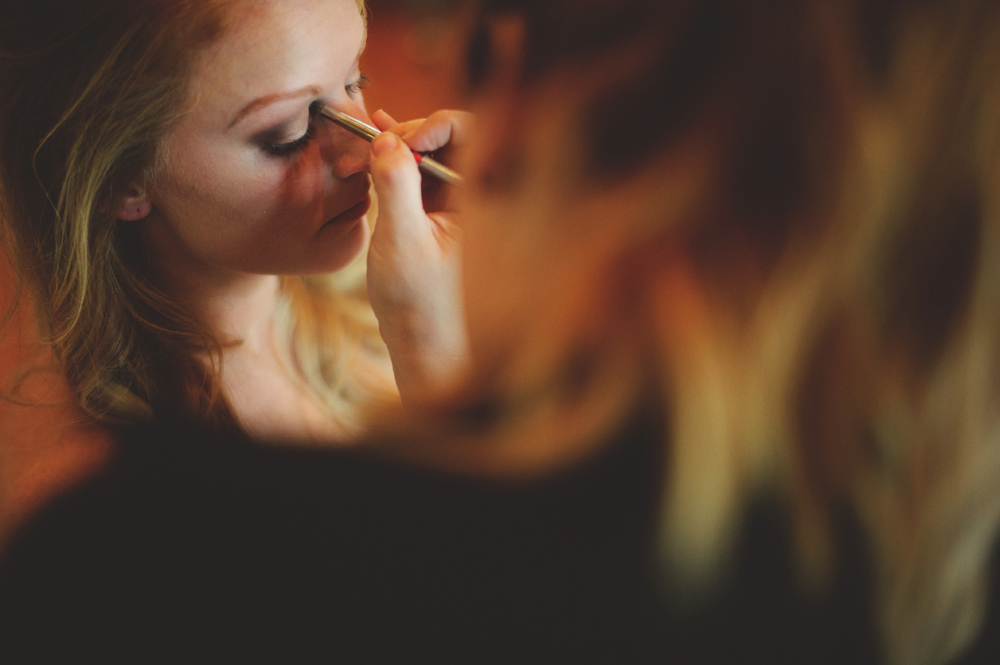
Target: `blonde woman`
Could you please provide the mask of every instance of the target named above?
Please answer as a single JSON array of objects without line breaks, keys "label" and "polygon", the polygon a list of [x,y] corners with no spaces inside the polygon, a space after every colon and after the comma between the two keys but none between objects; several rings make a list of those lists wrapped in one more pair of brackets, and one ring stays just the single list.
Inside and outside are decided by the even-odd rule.
[{"label": "blonde woman", "polygon": [[[470,47],[469,70],[477,113],[461,164],[468,186],[461,190],[463,279],[472,371],[468,383],[436,409],[377,437],[397,455],[465,474],[490,475],[489,483],[333,455],[299,458],[232,455],[246,466],[230,478],[242,491],[265,484],[259,497],[290,496],[286,514],[320,505],[296,530],[283,520],[233,527],[236,535],[278,534],[281,550],[252,569],[302,574],[331,593],[299,593],[328,620],[277,644],[353,645],[360,653],[467,662],[830,662],[947,663],[979,656],[1000,600],[988,582],[1000,519],[998,432],[997,163],[1000,8],[984,0],[876,3],[809,0],[754,4],[719,0],[661,1],[485,0]],[[67,552],[84,541],[89,527],[142,522],[120,507],[142,479],[185,478],[197,464],[160,468],[126,456],[120,465],[28,534],[4,588],[27,603],[38,588],[75,589],[85,605],[93,578],[76,579],[73,555],[36,563],[49,535]],[[386,135],[373,143],[372,177],[393,223],[424,219],[413,195],[418,173],[405,144]],[[160,561],[110,530],[109,545],[87,549],[86,568],[129,592],[128,580],[103,560],[109,550],[147,574]],[[168,481],[150,503],[172,516],[174,496],[227,517],[243,515],[210,482],[177,490]],[[196,580],[213,579],[211,563],[243,549],[224,538],[188,569]],[[175,590],[168,586],[114,605],[107,616],[128,619],[137,605],[162,618],[154,600]],[[441,148],[449,134],[406,124],[397,129],[414,148]],[[178,553],[228,520],[212,519],[200,527],[175,519]],[[268,642],[252,630],[255,614],[232,633]],[[205,594],[230,608],[225,586]],[[222,455],[201,461],[211,471],[226,462]],[[74,617],[59,624],[89,636]],[[347,627],[329,641],[329,626]]]},{"label": "blonde woman", "polygon": [[[316,115],[320,101],[367,120],[359,60],[367,35],[364,3],[353,0],[273,1],[208,0],[131,2],[107,1],[86,4],[15,2],[5,5],[0,24],[0,224],[2,239],[21,297],[20,329],[5,324],[2,374],[0,525],[28,512],[50,492],[100,463],[112,433],[139,423],[192,419],[257,438],[303,442],[345,442],[362,432],[364,407],[397,399],[397,387],[413,396],[432,384],[461,356],[462,329],[453,292],[437,288],[432,301],[394,286],[452,271],[451,248],[438,242],[434,226],[408,230],[405,245],[388,225],[374,235],[372,290],[366,286],[366,258],[371,232],[369,145]],[[438,330],[448,339],[445,356],[432,350]]]},{"label": "blonde woman", "polygon": [[[314,110],[320,101],[367,120],[362,93],[366,80],[358,66],[366,32],[364,4],[349,0],[269,2],[215,0],[135,3],[109,1],[74,8],[18,1],[3,11],[0,86],[4,91],[1,183],[4,239],[49,344],[87,418],[112,426],[166,418],[196,418],[270,439],[324,440],[349,438],[359,431],[361,405],[394,392],[389,365],[366,294],[363,268],[369,239],[369,147],[364,141],[320,119]],[[393,353],[397,374],[407,376],[409,348]],[[442,262],[401,266],[397,259],[393,270],[426,272]],[[391,239],[382,234],[380,254],[392,254]]]}]

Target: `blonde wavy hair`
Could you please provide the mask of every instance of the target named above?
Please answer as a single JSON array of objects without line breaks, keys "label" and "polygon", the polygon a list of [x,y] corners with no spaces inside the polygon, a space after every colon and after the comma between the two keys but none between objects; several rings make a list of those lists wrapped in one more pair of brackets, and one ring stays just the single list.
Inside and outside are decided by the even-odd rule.
[{"label": "blonde wavy hair", "polygon": [[[560,258],[589,243],[565,269],[576,276],[520,338],[499,340],[477,363],[475,378],[454,403],[400,454],[480,473],[537,474],[616,439],[637,416],[654,420],[651,436],[663,436],[666,461],[659,548],[664,573],[679,597],[706,598],[726,578],[741,520],[756,496],[775,496],[791,515],[796,568],[804,595],[829,591],[842,548],[839,518],[847,507],[865,534],[875,581],[872,600],[886,658],[891,664],[944,664],[972,641],[982,622],[991,552],[1000,524],[1000,153],[1000,6],[988,0],[865,2],[810,0],[776,2],[618,0],[605,2],[486,0],[469,58],[471,82],[492,81],[491,29],[516,16],[526,31],[519,89],[527,97],[553,72],[592,82],[610,68],[609,83],[571,118],[585,172],[569,185],[565,206],[578,195],[588,208],[509,225],[525,249],[557,237]],[[556,319],[573,301],[576,320]],[[602,191],[615,205],[601,206]]]},{"label": "blonde wavy hair", "polygon": [[[189,103],[187,78],[195,56],[223,32],[239,4],[230,0],[108,0],[97,3],[18,2],[7,3],[0,19],[0,87],[5,101],[0,110],[0,217],[2,239],[37,317],[44,341],[51,348],[85,412],[96,421],[117,427],[167,417],[199,418],[223,429],[240,429],[233,412],[220,390],[221,350],[233,340],[218,340],[195,316],[154,284],[136,230],[115,219],[129,182],[155,176],[160,140]],[[359,405],[385,390],[386,382],[376,379],[384,352],[366,296],[363,257],[337,275],[281,279],[283,302],[278,321],[292,350],[295,367],[331,416],[350,430],[358,425]],[[358,0],[358,9],[365,17],[365,2]]]},{"label": "blonde wavy hair", "polygon": [[[788,500],[795,529],[794,543],[803,591],[822,592],[832,583],[840,549],[836,521],[846,505],[863,525],[875,581],[873,604],[887,663],[940,665],[957,657],[982,629],[992,554],[1000,529],[1000,305],[998,289],[1000,214],[995,183],[1000,175],[1000,109],[996,81],[1000,79],[1000,9],[992,2],[961,0],[957,2],[900,2],[873,7],[865,3],[803,2],[788,56],[797,59],[803,69],[788,74],[798,87],[797,109],[751,144],[759,150],[796,141],[803,184],[781,234],[760,245],[771,257],[752,301],[718,307],[725,316],[695,323],[671,353],[676,396],[661,551],[678,580],[718,580],[747,500],[766,487]],[[719,275],[717,259],[706,268],[705,282],[730,295],[746,287]],[[791,190],[799,177],[794,170],[777,171]],[[714,244],[726,245],[726,230],[713,225]],[[759,238],[759,231],[737,231],[735,238]],[[767,169],[766,154],[751,161]]]}]

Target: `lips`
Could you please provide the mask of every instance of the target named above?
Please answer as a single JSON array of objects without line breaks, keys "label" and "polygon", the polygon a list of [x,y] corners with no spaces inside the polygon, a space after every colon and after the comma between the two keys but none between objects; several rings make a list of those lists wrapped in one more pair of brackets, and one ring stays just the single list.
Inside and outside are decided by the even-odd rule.
[{"label": "lips", "polygon": [[366,192],[364,196],[360,201],[341,213],[329,220],[325,225],[333,225],[354,222],[366,214],[371,204],[371,200],[370,195]]}]

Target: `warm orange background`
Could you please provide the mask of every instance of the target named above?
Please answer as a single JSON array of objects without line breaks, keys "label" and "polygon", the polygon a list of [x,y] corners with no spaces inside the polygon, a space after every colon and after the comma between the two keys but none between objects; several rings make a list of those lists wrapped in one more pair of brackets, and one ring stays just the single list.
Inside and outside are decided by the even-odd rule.
[{"label": "warm orange background", "polygon": [[369,29],[367,45],[361,61],[362,70],[372,81],[365,94],[368,113],[383,109],[399,121],[423,117],[440,108],[463,108],[458,92],[464,56],[464,15],[453,12],[422,10],[413,7],[428,3],[408,2],[409,10],[399,3],[376,2],[369,2]]}]

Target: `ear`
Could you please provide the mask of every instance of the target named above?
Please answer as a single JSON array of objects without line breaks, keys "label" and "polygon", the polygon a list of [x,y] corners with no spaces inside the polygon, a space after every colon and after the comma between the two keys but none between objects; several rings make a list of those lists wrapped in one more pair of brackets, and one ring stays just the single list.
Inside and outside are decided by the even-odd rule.
[{"label": "ear", "polygon": [[524,20],[518,16],[512,14],[497,17],[490,22],[489,29],[490,53],[492,60],[491,66],[494,86],[498,83],[505,86],[515,86],[523,75],[526,35],[526,28]]},{"label": "ear", "polygon": [[523,134],[523,112],[520,87],[523,72],[525,31],[524,20],[515,15],[502,15],[491,20],[487,27],[489,62],[487,74],[478,91],[479,98],[474,111],[491,130],[481,135],[480,148],[482,172],[480,178],[483,184],[492,188],[502,184],[511,173],[518,146]]},{"label": "ear", "polygon": [[117,219],[124,221],[135,221],[143,219],[151,212],[152,206],[145,188],[134,184],[129,186],[129,192],[122,203],[117,212]]}]

